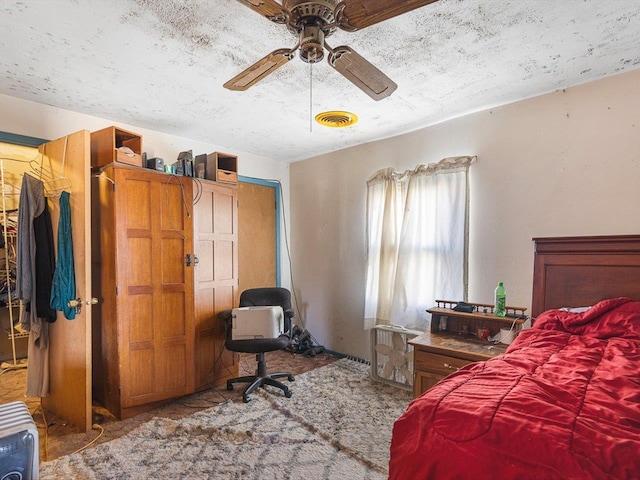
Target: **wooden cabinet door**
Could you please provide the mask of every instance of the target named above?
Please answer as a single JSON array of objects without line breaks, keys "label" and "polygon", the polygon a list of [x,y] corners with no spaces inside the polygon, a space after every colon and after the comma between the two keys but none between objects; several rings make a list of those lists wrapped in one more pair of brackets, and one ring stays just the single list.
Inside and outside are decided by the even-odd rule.
[{"label": "wooden cabinet door", "polygon": [[426,391],[432,387],[442,379],[443,379],[445,375],[435,374],[431,372],[421,371],[416,371],[414,375],[413,397],[416,398]]},{"label": "wooden cabinet door", "polygon": [[[50,394],[42,399],[43,405],[48,409],[85,432],[90,430],[92,425],[91,360],[91,306],[85,303],[91,299],[91,250],[90,133],[84,130],[41,145],[43,178],[47,181],[45,191],[69,186],[76,293],[83,305],[73,321],[68,321],[60,311],[57,315],[57,321],[50,325]],[[57,246],[57,232],[60,212],[58,198],[49,198],[55,241]],[[69,181],[55,182],[61,176]]]},{"label": "wooden cabinet door", "polygon": [[120,371],[121,405],[126,408],[184,395],[194,391],[193,269],[192,202],[192,182],[184,177],[170,176],[140,169],[115,168],[115,197],[117,304]]},{"label": "wooden cabinet door", "polygon": [[201,182],[197,202],[194,206],[194,247],[197,264],[195,268],[195,320],[196,340],[195,357],[196,389],[200,390],[223,384],[229,378],[236,376],[238,371],[237,355],[224,348],[225,336],[225,323],[217,317],[219,312],[234,308],[238,300],[238,236],[237,189],[206,182]]}]

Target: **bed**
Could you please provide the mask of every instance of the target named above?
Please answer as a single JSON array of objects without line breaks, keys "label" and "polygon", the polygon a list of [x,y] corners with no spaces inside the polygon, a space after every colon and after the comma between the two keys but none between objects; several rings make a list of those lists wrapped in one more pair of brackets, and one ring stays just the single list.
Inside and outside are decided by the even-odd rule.
[{"label": "bed", "polygon": [[532,314],[535,318],[534,326],[520,333],[505,354],[488,361],[471,364],[447,377],[412,402],[393,427],[389,478],[396,480],[439,479],[640,479],[640,301],[640,235],[620,236],[541,238],[534,239],[535,246]]}]

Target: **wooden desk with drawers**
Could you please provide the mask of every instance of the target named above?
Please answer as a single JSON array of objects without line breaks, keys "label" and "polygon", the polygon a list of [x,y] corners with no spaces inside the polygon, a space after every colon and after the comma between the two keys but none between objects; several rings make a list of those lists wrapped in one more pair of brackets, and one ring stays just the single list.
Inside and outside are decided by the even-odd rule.
[{"label": "wooden desk with drawers", "polygon": [[[477,327],[486,327],[492,337],[502,328],[513,325],[516,333],[525,319],[524,308],[518,307],[507,307],[507,309],[518,317],[497,317],[493,315],[492,309],[484,313],[486,304],[475,304],[477,311],[470,313],[453,311],[451,307],[456,302],[437,301],[439,306],[426,310],[432,315],[430,332],[426,332],[408,342],[414,347],[414,374],[413,395],[417,397],[448,375],[470,363],[488,360],[505,352],[508,346],[504,344],[495,344],[477,337]],[[441,330],[440,319],[445,317],[445,327]]]}]

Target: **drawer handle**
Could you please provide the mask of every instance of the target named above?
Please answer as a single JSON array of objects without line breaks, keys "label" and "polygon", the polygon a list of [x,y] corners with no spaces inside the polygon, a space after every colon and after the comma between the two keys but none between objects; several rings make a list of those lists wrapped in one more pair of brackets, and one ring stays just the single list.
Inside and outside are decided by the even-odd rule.
[{"label": "drawer handle", "polygon": [[458,368],[451,365],[447,363],[445,363],[442,365],[446,368],[454,370],[458,370]]}]

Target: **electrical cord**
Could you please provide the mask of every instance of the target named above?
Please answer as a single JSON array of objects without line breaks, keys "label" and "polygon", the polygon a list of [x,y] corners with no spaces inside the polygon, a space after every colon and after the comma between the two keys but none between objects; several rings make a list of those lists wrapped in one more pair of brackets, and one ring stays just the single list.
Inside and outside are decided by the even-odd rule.
[{"label": "electrical cord", "polygon": [[[494,344],[504,343],[501,340],[501,332],[499,332],[496,336],[492,337]],[[518,317],[515,317],[508,332],[510,334],[511,334],[515,326],[518,319]]]},{"label": "electrical cord", "polygon": [[[180,177],[182,177],[174,174],[170,174],[165,183],[167,186],[171,183],[174,178],[177,180],[181,190],[182,201],[188,218],[191,218],[191,212],[189,208],[185,193],[184,186]],[[170,204],[169,201],[169,191],[168,187],[165,191],[165,199],[168,213],[169,211]],[[168,214],[169,219],[171,222],[173,228],[177,230],[174,225],[172,220]]]},{"label": "electrical cord", "polygon": [[99,424],[95,423],[92,425],[92,429],[96,430],[100,430],[100,431],[96,437],[88,443],[86,444],[82,447],[71,453],[71,455],[78,453],[84,450],[96,442],[104,433],[104,428]]},{"label": "electrical cord", "polygon": [[48,420],[47,422],[45,411],[42,404],[42,399],[40,396],[40,401],[38,406],[32,414],[32,418],[39,408],[43,419],[44,425],[45,434],[44,441],[45,461],[49,461],[48,442]]},{"label": "electrical cord", "polygon": [[263,180],[276,183],[280,186],[280,197],[282,208],[282,213],[284,236],[285,249],[287,254],[287,258],[289,267],[289,274],[291,285],[291,289],[294,301],[295,309],[297,313],[297,317],[299,320],[299,326],[303,332],[307,334],[314,343],[319,346],[322,344],[313,336],[306,326],[306,321],[302,314],[298,301],[293,274],[291,253],[288,238],[288,233],[286,217],[284,206],[284,200],[283,185],[279,179],[263,179]]},{"label": "electrical cord", "polygon": [[[45,461],[49,460],[48,442],[49,438],[48,429],[49,424],[46,415],[45,410],[42,403],[42,397],[40,397],[39,404],[31,414],[33,418],[39,409],[41,414],[44,427],[44,451]],[[78,453],[84,450],[95,443],[104,433],[104,429],[99,423],[95,423],[92,425],[92,429],[100,431],[96,437],[88,443],[83,446],[75,451],[70,454]]]},{"label": "electrical cord", "polygon": [[192,204],[195,206],[200,200],[202,196],[203,192],[203,187],[202,183],[200,179],[196,177],[192,177],[193,182],[196,189],[196,194],[195,192]]}]

